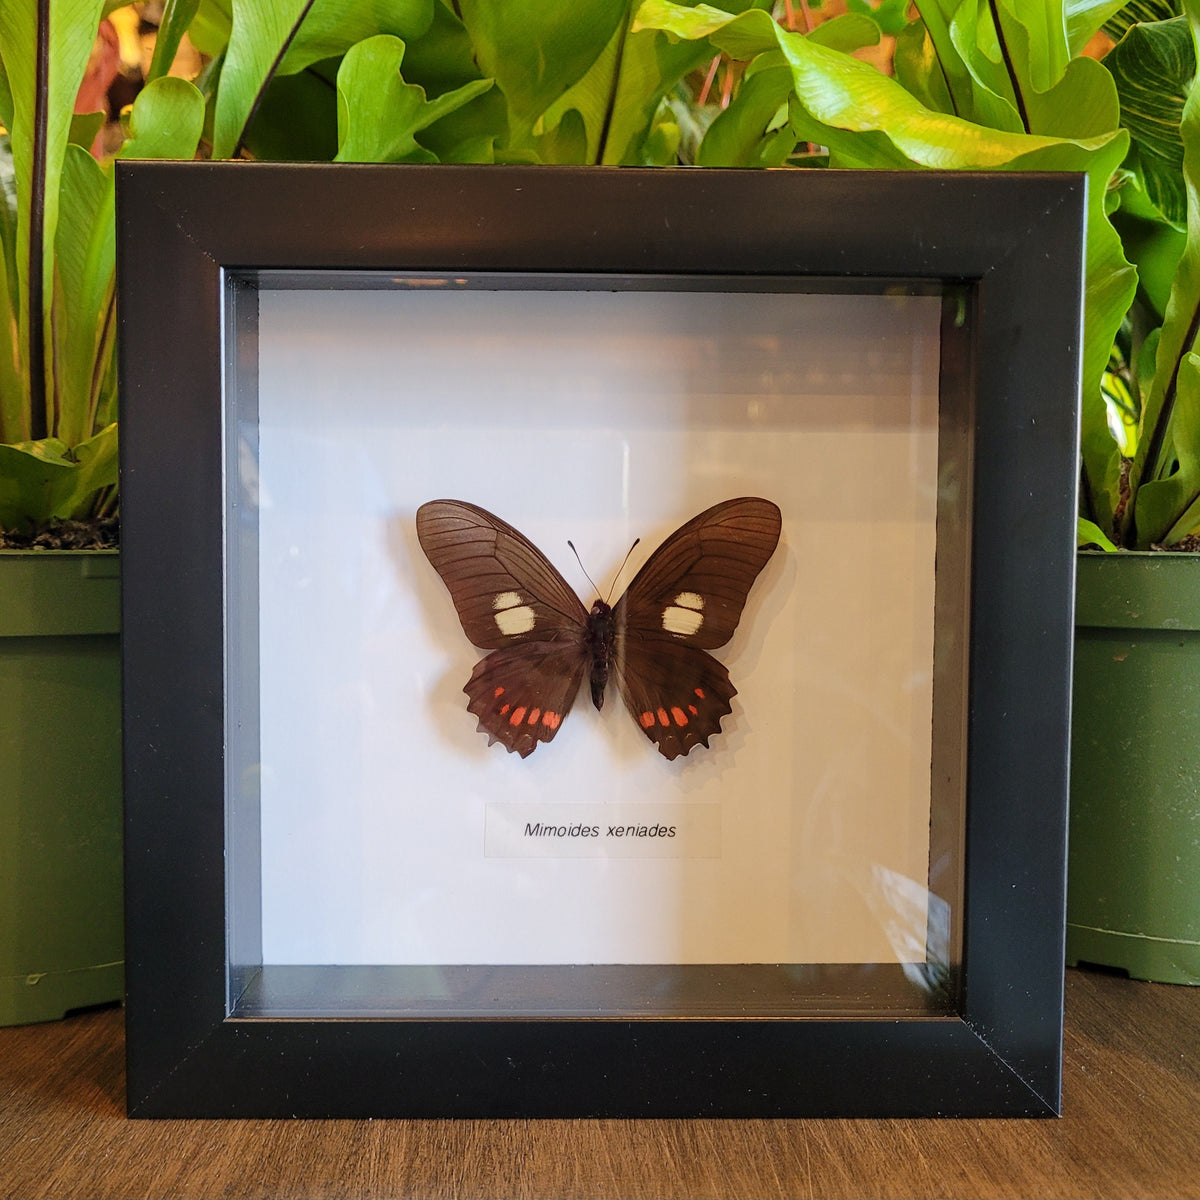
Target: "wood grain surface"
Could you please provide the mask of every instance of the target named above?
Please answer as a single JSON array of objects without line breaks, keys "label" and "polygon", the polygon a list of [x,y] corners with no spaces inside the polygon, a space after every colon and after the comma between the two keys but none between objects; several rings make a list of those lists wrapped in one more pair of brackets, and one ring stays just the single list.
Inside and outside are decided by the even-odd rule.
[{"label": "wood grain surface", "polygon": [[110,1007],[48,1024],[0,1030],[0,1197],[850,1197],[1200,1197],[1200,989],[1138,983],[1097,971],[1067,971],[1064,1118],[1057,1120],[294,1121],[129,1121],[124,1116],[122,1010]]}]

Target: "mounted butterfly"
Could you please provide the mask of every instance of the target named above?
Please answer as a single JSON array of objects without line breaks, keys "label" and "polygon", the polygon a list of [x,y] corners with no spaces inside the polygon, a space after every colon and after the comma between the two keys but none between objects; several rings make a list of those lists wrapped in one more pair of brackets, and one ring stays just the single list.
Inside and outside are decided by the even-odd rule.
[{"label": "mounted butterfly", "polygon": [[781,531],[780,508],[766,499],[746,497],[719,502],[680,527],[651,555],[615,606],[597,598],[590,613],[546,556],[513,527],[484,509],[460,500],[434,500],[420,506],[415,522],[421,547],[449,591],[465,633],[475,646],[492,651],[477,663],[464,689],[481,731],[523,758],[554,737],[587,674],[593,705],[601,710],[611,670],[632,718],[668,760],[686,754],[718,732],[735,690],[723,665],[707,652],[730,641],[753,583],[775,550]]}]

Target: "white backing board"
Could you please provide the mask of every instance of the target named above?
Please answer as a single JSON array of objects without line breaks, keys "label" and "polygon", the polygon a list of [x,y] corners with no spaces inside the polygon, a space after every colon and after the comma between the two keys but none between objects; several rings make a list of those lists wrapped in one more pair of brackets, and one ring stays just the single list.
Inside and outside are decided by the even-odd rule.
[{"label": "white backing board", "polygon": [[[258,343],[262,898],[264,962],[280,964],[922,962],[927,907],[940,301],[937,297],[714,292],[482,290],[448,287],[385,291],[263,290]],[[513,524],[546,553],[589,606],[594,595],[565,543],[572,539],[595,582],[606,591],[633,538],[641,538],[617,591],[670,532],[713,502],[748,493],[773,499],[784,513],[782,542],[753,589],[735,638],[717,652],[739,692],[713,746],[668,763],[630,720],[614,687],[599,714],[583,692],[555,740],[523,761],[479,734],[461,689],[480,653],[466,641],[447,592],[418,546],[412,518],[420,503],[440,496],[473,501]],[[549,821],[604,826],[603,834],[549,840],[522,836],[539,812]],[[675,837],[608,838],[608,825],[675,826]]]}]

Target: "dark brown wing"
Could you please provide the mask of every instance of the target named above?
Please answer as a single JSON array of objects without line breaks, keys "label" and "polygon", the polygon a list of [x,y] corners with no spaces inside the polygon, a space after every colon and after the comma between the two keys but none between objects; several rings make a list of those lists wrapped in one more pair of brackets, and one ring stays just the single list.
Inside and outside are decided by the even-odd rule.
[{"label": "dark brown wing", "polygon": [[551,741],[573,704],[590,658],[571,642],[533,641],[494,650],[477,663],[464,690],[469,697],[468,710],[478,717],[480,731],[488,734],[490,743],[497,741],[523,758],[532,753],[538,743]]},{"label": "dark brown wing", "polygon": [[582,602],[543,553],[518,531],[486,510],[462,501],[442,499],[422,504],[416,514],[417,535],[423,550],[449,590],[464,631],[474,645],[490,650],[534,640],[563,639],[582,645],[588,616]]},{"label": "dark brown wing", "polygon": [[775,504],[762,498],[745,497],[722,502],[703,512],[676,531],[655,551],[637,574],[614,611],[618,630],[665,634],[672,639],[704,650],[726,644],[736,629],[751,586],[775,550],[781,530],[781,512]]},{"label": "dark brown wing", "polygon": [[420,545],[449,590],[464,631],[473,644],[493,651],[477,663],[464,690],[469,697],[468,710],[478,717],[480,730],[524,759],[542,742],[551,741],[569,711],[591,658],[587,643],[587,614],[580,600],[545,556],[517,530],[480,507],[456,500],[434,500],[419,507],[415,521]]},{"label": "dark brown wing", "polygon": [[624,640],[617,674],[621,694],[634,720],[667,759],[686,754],[697,745],[708,746],[710,737],[719,731],[722,718],[731,711],[730,699],[737,693],[724,666],[708,653],[664,633],[632,633]]},{"label": "dark brown wing", "polygon": [[615,608],[617,673],[623,698],[635,721],[668,760],[686,753],[718,732],[736,691],[724,666],[705,651],[726,644],[737,627],[751,586],[775,550],[781,531],[780,509],[767,499],[745,497],[722,502],[693,518],[668,538],[650,557]]}]

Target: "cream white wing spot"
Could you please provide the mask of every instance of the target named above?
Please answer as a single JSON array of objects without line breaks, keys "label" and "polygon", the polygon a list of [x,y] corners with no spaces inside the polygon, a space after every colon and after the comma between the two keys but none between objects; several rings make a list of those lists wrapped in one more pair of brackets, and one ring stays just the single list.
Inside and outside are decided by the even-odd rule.
[{"label": "cream white wing spot", "polygon": [[503,592],[493,597],[492,606],[495,611],[494,619],[501,634],[506,637],[518,636],[532,631],[536,622],[535,611],[530,607],[523,604],[521,596],[515,592]]},{"label": "cream white wing spot", "polygon": [[662,627],[666,632],[683,636],[690,636],[696,634],[704,624],[704,598],[695,592],[683,592],[675,597],[673,604],[664,609],[662,617]]}]

